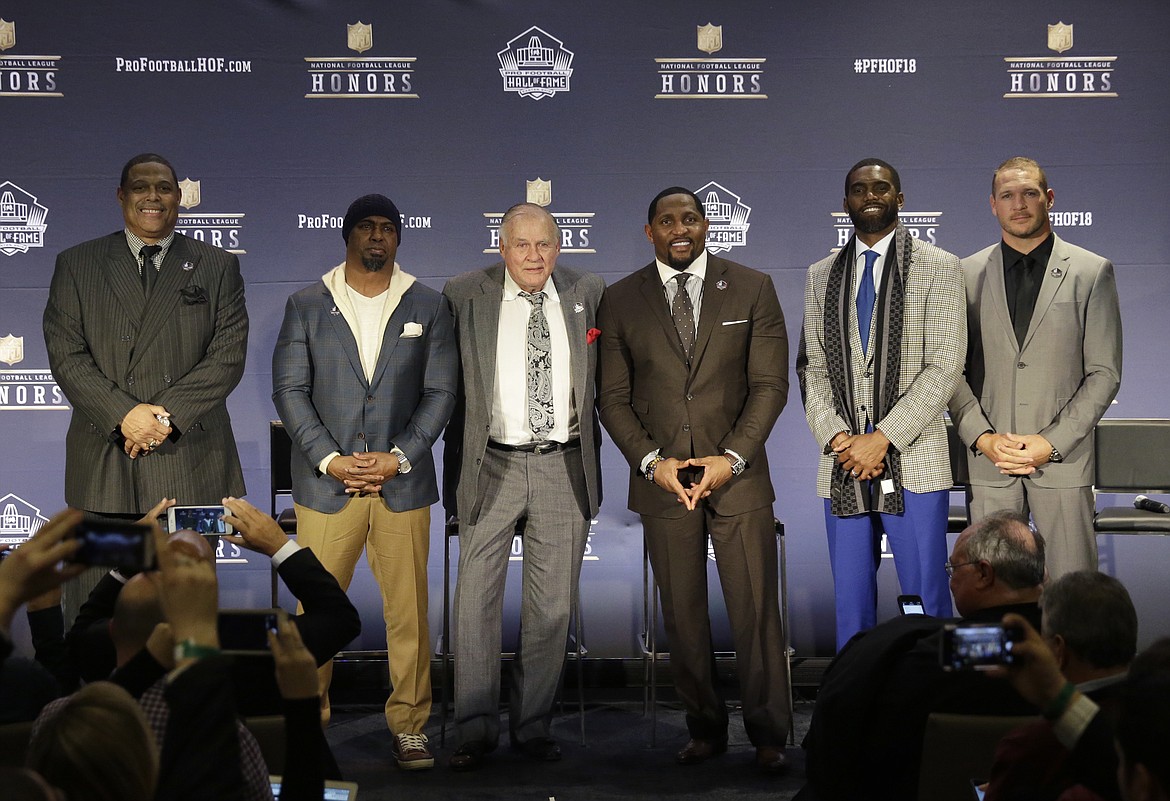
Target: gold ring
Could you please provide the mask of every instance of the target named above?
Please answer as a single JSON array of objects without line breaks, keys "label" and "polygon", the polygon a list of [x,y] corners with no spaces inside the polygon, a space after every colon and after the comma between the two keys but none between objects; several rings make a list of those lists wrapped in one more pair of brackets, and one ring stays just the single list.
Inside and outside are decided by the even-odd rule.
[{"label": "gold ring", "polygon": [[158,441],[154,439],[151,439],[148,444],[148,448],[152,449],[158,446]]}]

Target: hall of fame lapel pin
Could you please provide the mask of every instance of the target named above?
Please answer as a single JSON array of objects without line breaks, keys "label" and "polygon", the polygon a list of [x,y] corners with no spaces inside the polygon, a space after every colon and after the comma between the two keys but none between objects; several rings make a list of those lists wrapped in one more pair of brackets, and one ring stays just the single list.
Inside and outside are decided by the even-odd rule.
[{"label": "hall of fame lapel pin", "polygon": [[330,314],[335,316],[340,315],[340,312],[336,306],[333,306],[330,311]]},{"label": "hall of fame lapel pin", "polygon": [[584,310],[584,305],[580,302],[576,302],[574,305],[574,313],[582,313]]},{"label": "hall of fame lapel pin", "polygon": [[1058,267],[1052,267],[1051,274],[1055,277],[1059,277],[1063,275],[1063,271]]},{"label": "hall of fame lapel pin", "polygon": [[721,290],[725,290],[728,286],[727,282],[723,280],[718,280],[715,285],[717,289]]},{"label": "hall of fame lapel pin", "polygon": [[184,261],[181,265],[181,269],[185,271],[189,271],[193,270],[195,266],[193,262],[189,261]]}]

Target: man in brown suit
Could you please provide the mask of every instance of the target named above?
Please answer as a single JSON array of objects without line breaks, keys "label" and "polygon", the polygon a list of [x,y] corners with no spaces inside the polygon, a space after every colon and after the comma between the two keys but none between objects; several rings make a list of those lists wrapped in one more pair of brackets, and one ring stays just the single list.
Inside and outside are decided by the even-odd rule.
[{"label": "man in brown suit", "polygon": [[778,600],[777,554],[771,505],[775,499],[764,444],[787,398],[788,346],[783,315],[771,279],[762,273],[708,254],[704,248],[708,224],[702,202],[686,188],[670,187],[651,201],[645,232],[655,251],[655,261],[607,289],[600,307],[599,401],[601,421],[631,465],[628,508],[640,514],[662,602],[676,688],[686,707],[690,740],[677,757],[679,764],[695,764],[726,750],[728,716],[713,683],[710,622],[707,610],[707,536],[712,542],[736,648],[745,730],[756,748],[756,764],[767,772],[780,773],[787,768],[783,747],[791,721],[784,693],[786,665]]}]

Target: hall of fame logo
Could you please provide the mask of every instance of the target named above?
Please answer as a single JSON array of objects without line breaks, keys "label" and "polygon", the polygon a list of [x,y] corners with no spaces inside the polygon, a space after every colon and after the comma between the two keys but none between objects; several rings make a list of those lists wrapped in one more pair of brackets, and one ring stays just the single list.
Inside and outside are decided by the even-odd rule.
[{"label": "hall of fame logo", "polygon": [[683,58],[655,58],[659,79],[657,99],[688,99],[703,98],[746,99],[768,99],[762,88],[762,71],[766,58],[714,58],[710,55],[723,49],[724,43],[722,26],[709,23],[696,28],[697,49],[708,54],[708,57]]},{"label": "hall of fame logo", "polygon": [[1009,89],[1002,97],[1011,99],[1028,98],[1117,98],[1118,94],[1114,87],[1114,72],[1118,56],[1063,56],[1074,47],[1074,25],[1061,22],[1047,25],[1047,47],[1058,56],[1004,57],[1009,81]]},{"label": "hall of fame logo", "polygon": [[497,53],[504,91],[517,93],[522,97],[538,100],[548,97],[554,97],[557,93],[570,91],[570,78],[573,72],[571,65],[575,54],[565,48],[563,42],[537,26],[533,26],[508,42],[505,48]]},{"label": "hall of fame logo", "polygon": [[406,56],[388,57],[360,56],[375,47],[374,24],[360,21],[346,25],[346,46],[360,57],[305,57],[310,90],[304,96],[309,99],[419,99],[414,86],[416,57]]},{"label": "hall of fame logo", "polygon": [[61,55],[3,55],[17,45],[16,22],[0,19],[0,97],[63,97],[63,93],[59,90],[58,81],[61,62]]},{"label": "hall of fame logo", "polygon": [[39,203],[36,197],[9,181],[5,181],[0,187],[0,253],[10,256],[20,253],[27,253],[30,248],[41,248],[44,244],[44,236],[47,226],[45,222],[48,211],[47,207]]},{"label": "hall of fame logo", "polygon": [[[560,229],[561,239],[561,253],[584,254],[597,253],[590,240],[595,212],[550,212]],[[526,180],[526,194],[525,201],[546,208],[551,205],[553,197],[552,181],[538,177],[534,180]],[[489,245],[482,250],[484,254],[498,253],[500,245],[500,227],[505,212],[487,212],[483,214],[489,237]]]},{"label": "hall of fame logo", "polygon": [[[64,394],[48,368],[35,369],[0,369],[0,411],[22,410],[27,411],[37,411],[70,410]],[[24,337],[10,334],[0,337],[0,362],[12,367],[24,361]]]},{"label": "hall of fame logo", "polygon": [[49,519],[41,514],[41,510],[15,494],[10,493],[0,498],[0,544],[20,545],[39,530]]},{"label": "hall of fame logo", "polygon": [[741,197],[713,180],[694,192],[703,204],[705,216],[709,223],[706,242],[707,249],[714,254],[729,252],[732,248],[745,246],[747,242],[747,233],[750,227],[748,219],[752,211],[750,207],[743,203]]},{"label": "hall of fame logo", "polygon": [[[940,227],[942,212],[928,211],[919,212],[901,210],[899,214],[899,220],[912,236],[934,245],[938,245],[937,233]],[[854,230],[854,226],[847,213],[843,212],[831,212],[835,236],[835,243],[830,252],[835,253],[847,244]]]},{"label": "hall of fame logo", "polygon": [[[221,213],[201,212],[195,213],[179,213],[176,229],[181,234],[238,255],[247,253],[242,243],[243,226],[245,214],[241,212],[229,212]],[[191,210],[202,203],[201,191],[201,182],[188,177],[179,182],[181,193],[180,207]]]}]

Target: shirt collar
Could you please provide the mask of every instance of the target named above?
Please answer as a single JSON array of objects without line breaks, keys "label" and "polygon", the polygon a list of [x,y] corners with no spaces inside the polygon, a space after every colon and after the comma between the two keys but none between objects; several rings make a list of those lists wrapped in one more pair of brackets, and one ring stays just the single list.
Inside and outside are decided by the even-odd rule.
[{"label": "shirt collar", "polygon": [[1055,235],[1051,232],[1048,237],[1039,245],[1034,248],[1027,254],[1023,253],[1008,245],[1006,241],[1001,241],[1002,257],[1005,267],[1012,267],[1025,255],[1032,255],[1035,264],[1046,265],[1053,249]]},{"label": "shirt collar", "polygon": [[[515,300],[520,296],[521,289],[511,276],[505,266],[504,276],[503,301],[507,302]],[[546,301],[550,301],[555,303],[559,303],[559,296],[557,292],[554,280],[551,274],[541,291],[545,294]]]},{"label": "shirt collar", "polygon": [[[127,227],[124,232],[128,247],[137,260],[139,256],[142,248],[147,244],[133,233]],[[160,258],[164,260],[174,240],[175,232],[172,230],[167,236],[155,243],[161,247]]]},{"label": "shirt collar", "polygon": [[701,280],[705,281],[705,277],[708,258],[707,250],[703,249],[699,256],[689,265],[685,269],[681,271],[667,265],[656,258],[655,262],[659,275],[661,283],[665,285],[671,281],[681,272],[698,276]]},{"label": "shirt collar", "polygon": [[860,259],[866,250],[872,250],[878,254],[877,262],[880,264],[884,262],[885,257],[893,241],[897,228],[893,230],[872,246],[867,246],[859,239],[855,239],[855,258]]}]

